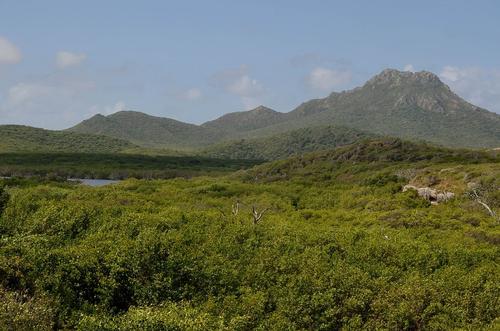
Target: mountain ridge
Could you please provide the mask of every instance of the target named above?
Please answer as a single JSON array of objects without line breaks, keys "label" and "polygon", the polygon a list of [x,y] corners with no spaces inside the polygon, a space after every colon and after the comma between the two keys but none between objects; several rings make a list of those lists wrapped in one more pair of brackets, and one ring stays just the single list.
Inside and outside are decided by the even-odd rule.
[{"label": "mountain ridge", "polygon": [[353,89],[341,92],[333,92],[324,98],[314,99],[304,102],[290,112],[284,113],[263,106],[247,111],[228,113],[199,125],[191,124],[138,112],[126,111],[105,116],[101,115],[82,122],[67,130],[85,133],[97,133],[128,140],[141,146],[191,149],[195,149],[234,140],[266,137],[293,130],[324,125],[344,126],[380,135],[386,135],[409,139],[424,140],[449,147],[496,148],[500,146],[500,115],[491,112],[471,104],[458,96],[434,74],[428,71],[413,72],[385,69],[362,85]]},{"label": "mountain ridge", "polygon": [[221,116],[214,120],[203,123],[201,126],[209,128],[223,130],[229,132],[234,132],[249,131],[278,123],[284,119],[285,113],[281,113],[267,107],[261,105],[253,109],[246,111],[228,113]]}]

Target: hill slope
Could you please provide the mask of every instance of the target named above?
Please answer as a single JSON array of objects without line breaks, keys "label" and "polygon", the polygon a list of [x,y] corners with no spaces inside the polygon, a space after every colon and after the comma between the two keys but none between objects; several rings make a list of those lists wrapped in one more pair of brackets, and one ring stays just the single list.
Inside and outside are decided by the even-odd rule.
[{"label": "hill slope", "polygon": [[286,118],[286,114],[278,112],[264,106],[260,106],[252,110],[240,112],[229,113],[222,116],[215,120],[202,124],[203,127],[215,129],[228,133],[234,133],[245,132],[270,126],[274,124],[281,123]]},{"label": "hill slope", "polygon": [[[453,149],[402,140],[398,138],[384,137],[360,141],[353,144],[323,151],[319,151],[272,162],[265,163],[248,170],[241,175],[247,180],[254,181],[266,181],[287,180],[295,178],[321,181],[331,177],[333,173],[350,178],[370,169],[377,171],[399,166],[403,164],[410,169],[417,166],[424,167],[431,164],[436,165],[450,164],[452,168],[446,168],[446,172],[453,173],[459,171],[462,166],[470,164],[489,163],[498,165],[500,161],[500,154],[494,151],[479,151],[460,149]],[[463,175],[457,177],[462,180],[471,179],[475,174],[468,174],[465,179]],[[439,176],[445,176],[442,172]],[[490,174],[495,178],[496,174]]]},{"label": "hill slope", "polygon": [[202,146],[217,140],[217,132],[203,127],[178,121],[171,119],[152,116],[143,113],[131,111],[122,111],[108,116],[96,115],[89,119],[82,122],[67,130],[74,132],[99,134],[127,140],[139,145],[147,147],[186,148],[197,146]]},{"label": "hill slope", "polygon": [[79,152],[84,153],[88,152],[97,153],[111,153],[122,152],[128,149],[133,149],[138,147],[127,141],[100,135],[88,134],[84,134],[72,132],[47,130],[25,126],[13,125],[2,125],[0,128],[0,152]]},{"label": "hill slope", "polygon": [[251,139],[245,139],[217,144],[209,147],[203,150],[203,154],[213,157],[221,158],[240,159],[261,159],[268,160],[281,159],[293,155],[314,151],[323,150],[354,143],[354,142],[374,136],[373,135],[357,130],[344,127],[324,126],[299,129],[267,137]]}]

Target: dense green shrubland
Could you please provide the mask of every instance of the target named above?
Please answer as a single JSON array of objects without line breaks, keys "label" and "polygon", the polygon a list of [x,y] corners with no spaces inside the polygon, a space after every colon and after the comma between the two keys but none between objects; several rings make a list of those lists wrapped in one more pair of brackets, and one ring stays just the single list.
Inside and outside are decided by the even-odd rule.
[{"label": "dense green shrubland", "polygon": [[[480,155],[474,161],[459,163],[460,156],[420,152],[407,145],[388,145],[382,150],[376,144],[364,150],[355,148],[262,165],[250,171],[230,177],[162,180],[128,180],[116,185],[94,188],[58,184],[8,185],[0,226],[0,325],[13,329],[75,328],[82,330],[277,330],[390,329],[396,330],[495,329],[500,326],[500,233],[499,222],[467,194],[472,182],[493,208],[499,210],[500,167],[494,156]],[[413,192],[401,192],[401,186],[409,182],[426,183],[457,192],[456,199],[433,207]],[[253,207],[258,211],[268,210],[255,226],[251,214]],[[417,156],[411,160],[402,156],[409,150]],[[231,211],[238,200],[240,204],[237,214]]]},{"label": "dense green shrubland", "polygon": [[127,178],[159,178],[192,177],[192,176],[221,174],[250,167],[261,162],[254,160],[228,160],[214,159],[203,157],[151,155],[116,154],[66,153],[5,153],[0,155],[0,176],[29,176],[51,178],[55,179],[71,177],[80,178],[120,179]]},{"label": "dense green shrubland", "polygon": [[137,146],[125,140],[100,135],[77,133],[65,131],[55,131],[19,125],[0,125],[0,152],[4,153],[15,152],[44,152],[48,153],[67,152],[92,153],[117,153],[137,148]]},{"label": "dense green shrubland", "polygon": [[293,155],[297,155],[309,152],[329,149],[354,143],[375,136],[364,132],[345,127],[329,126],[318,126],[320,127],[303,128],[261,138],[247,139],[225,142],[213,145],[206,148],[201,151],[202,154],[214,157],[230,159],[254,159],[271,160],[282,159]]}]

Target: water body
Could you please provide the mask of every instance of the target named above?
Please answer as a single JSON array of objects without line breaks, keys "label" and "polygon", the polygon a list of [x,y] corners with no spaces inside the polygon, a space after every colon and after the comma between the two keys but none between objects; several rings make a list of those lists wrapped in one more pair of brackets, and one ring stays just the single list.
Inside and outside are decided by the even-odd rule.
[{"label": "water body", "polygon": [[72,179],[67,179],[71,181],[76,181],[81,183],[81,184],[89,186],[96,187],[104,186],[120,182],[119,180],[98,179],[86,179],[74,178],[70,178]]},{"label": "water body", "polygon": [[[89,186],[96,187],[104,186],[120,182],[121,180],[98,179],[92,179],[72,178],[68,178],[67,181],[79,182],[80,184]],[[14,177],[4,176],[0,176],[0,179],[10,179]]]}]

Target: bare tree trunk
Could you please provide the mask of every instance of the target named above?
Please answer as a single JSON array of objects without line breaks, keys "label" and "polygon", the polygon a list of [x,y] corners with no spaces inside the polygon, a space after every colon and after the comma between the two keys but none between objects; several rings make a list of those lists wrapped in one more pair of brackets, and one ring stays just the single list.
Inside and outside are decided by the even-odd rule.
[{"label": "bare tree trunk", "polygon": [[255,225],[261,220],[264,214],[268,209],[267,208],[259,212],[256,210],[255,206],[252,206],[252,208],[253,224]]},{"label": "bare tree trunk", "polygon": [[239,211],[239,207],[240,205],[239,201],[236,201],[236,203],[232,205],[232,213],[235,217],[237,215]]},{"label": "bare tree trunk", "polygon": [[495,213],[485,202],[481,201],[480,197],[479,196],[475,190],[473,192],[476,199],[474,200],[478,203],[484,207],[492,217],[496,217],[496,215]]},{"label": "bare tree trunk", "polygon": [[480,200],[475,200],[480,204],[486,209],[487,209],[487,210],[492,217],[495,217],[496,215],[494,211],[485,203]]}]

